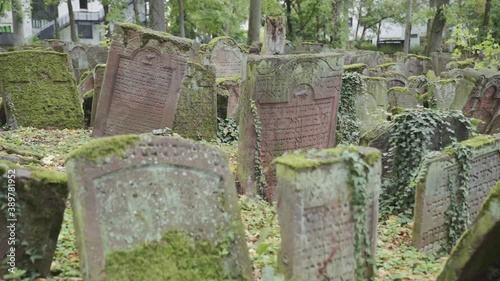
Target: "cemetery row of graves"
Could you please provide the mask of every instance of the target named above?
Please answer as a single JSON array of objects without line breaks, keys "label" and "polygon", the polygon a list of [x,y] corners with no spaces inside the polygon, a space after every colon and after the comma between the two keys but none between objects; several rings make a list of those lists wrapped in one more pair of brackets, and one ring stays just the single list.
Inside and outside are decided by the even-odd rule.
[{"label": "cemetery row of graves", "polygon": [[[500,231],[500,72],[476,68],[470,63],[453,61],[447,54],[436,54],[431,58],[413,55],[387,57],[377,51],[333,50],[324,45],[309,43],[291,48],[268,26],[263,50],[250,49],[227,37],[216,38],[206,45],[129,24],[116,25],[110,47],[91,47],[51,40],[44,47],[0,52],[0,124],[6,131],[0,133],[0,260],[0,277],[9,280],[49,276],[72,259],[74,275],[85,280],[331,280],[500,280],[500,258],[495,252]],[[407,276],[394,273],[406,263],[411,265]],[[394,262],[403,248],[408,254],[401,263]],[[424,268],[422,260],[429,260],[429,268]]]}]

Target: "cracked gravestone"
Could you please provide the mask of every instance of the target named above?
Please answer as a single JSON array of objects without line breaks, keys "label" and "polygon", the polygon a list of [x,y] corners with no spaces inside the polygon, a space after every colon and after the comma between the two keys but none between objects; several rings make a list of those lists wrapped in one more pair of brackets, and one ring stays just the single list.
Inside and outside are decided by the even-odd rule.
[{"label": "cracked gravestone", "polygon": [[233,178],[226,163],[226,159],[216,148],[182,139],[144,135],[123,135],[95,140],[72,152],[66,161],[81,267],[82,277],[87,281],[106,280],[212,280],[246,280],[252,276]]}]

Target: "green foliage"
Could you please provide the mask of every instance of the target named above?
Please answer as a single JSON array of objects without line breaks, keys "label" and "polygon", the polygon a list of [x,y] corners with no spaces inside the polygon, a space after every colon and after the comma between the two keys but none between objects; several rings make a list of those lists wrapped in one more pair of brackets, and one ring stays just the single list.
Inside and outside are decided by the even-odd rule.
[{"label": "green foliage", "polygon": [[471,173],[472,167],[471,163],[472,159],[472,152],[471,148],[461,143],[453,143],[450,148],[454,151],[455,157],[459,166],[457,179],[449,176],[448,183],[448,190],[450,194],[450,204],[449,208],[446,212],[447,226],[448,230],[447,241],[443,248],[446,252],[450,252],[452,248],[464,232],[470,223],[468,199],[469,191],[469,180]]},{"label": "green foliage", "polygon": [[239,129],[239,127],[235,119],[236,118],[228,118],[224,119],[218,118],[218,128],[217,133],[218,141],[222,143],[226,143],[230,144],[237,143],[238,139]]},{"label": "green foliage", "polygon": [[255,131],[256,131],[256,140],[254,150],[254,171],[255,179],[257,183],[257,193],[263,198],[265,198],[266,180],[264,172],[264,168],[262,162],[261,148],[262,140],[262,125],[259,117],[258,112],[255,101],[251,99],[250,106],[253,118]]},{"label": "green foliage", "polygon": [[348,144],[359,144],[359,121],[357,120],[355,104],[356,96],[360,91],[366,91],[366,85],[358,72],[344,72],[342,75],[342,83],[339,107],[337,125],[337,130],[338,138],[337,143]]},{"label": "green foliage", "polygon": [[456,142],[455,132],[452,130],[451,121],[456,120],[464,125],[469,131],[471,127],[470,119],[466,118],[460,111],[442,111],[422,108],[424,109],[412,110],[406,111],[395,117],[394,124],[391,128],[390,147],[388,154],[392,166],[389,179],[384,181],[381,202],[382,218],[387,218],[388,215],[398,215],[411,221],[414,205],[415,185],[421,178],[424,171],[419,167],[421,163],[427,161],[426,154],[430,152],[429,148],[432,143],[435,133],[448,134],[452,142]]},{"label": "green foliage", "polygon": [[496,43],[491,33],[487,33],[486,37],[482,38],[479,35],[479,28],[475,28],[470,30],[460,25],[457,25],[452,34],[449,43],[455,44],[455,48],[453,52],[453,58],[458,59],[474,58],[476,62],[476,66],[479,68],[489,68],[494,70],[498,70],[500,66],[500,44]]}]

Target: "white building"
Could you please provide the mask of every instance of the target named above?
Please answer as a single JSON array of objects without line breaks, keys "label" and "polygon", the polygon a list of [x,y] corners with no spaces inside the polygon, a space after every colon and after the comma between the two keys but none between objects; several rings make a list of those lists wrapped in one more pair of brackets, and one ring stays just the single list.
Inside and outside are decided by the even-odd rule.
[{"label": "white building", "polygon": [[[97,45],[104,38],[104,24],[105,14],[103,6],[99,1],[79,0],[72,0],[78,38],[81,43]],[[50,39],[54,38],[54,31],[55,25],[53,20],[55,11],[54,7],[44,7],[43,0],[39,0],[30,6],[30,0],[22,0],[25,4],[24,11],[23,28],[25,37],[27,42],[36,37],[40,39]],[[58,17],[57,20],[61,40],[66,41],[71,41],[71,36],[69,24],[68,2],[64,1],[57,6]],[[0,45],[12,45],[13,31],[13,27],[12,12],[7,11],[4,17],[0,17]],[[123,21],[128,22],[134,22],[133,0],[129,0],[128,6],[124,11],[124,16]],[[146,19],[146,6],[143,0],[138,4],[140,19],[143,23]]]}]

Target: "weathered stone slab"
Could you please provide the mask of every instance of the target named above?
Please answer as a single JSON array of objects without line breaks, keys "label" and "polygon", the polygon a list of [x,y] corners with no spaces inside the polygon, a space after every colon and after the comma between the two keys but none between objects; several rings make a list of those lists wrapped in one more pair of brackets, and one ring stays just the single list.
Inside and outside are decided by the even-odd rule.
[{"label": "weathered stone slab", "polygon": [[89,91],[94,89],[94,77],[92,73],[93,72],[88,71],[83,74],[78,85],[78,90],[81,98],[83,99],[83,96]]},{"label": "weathered stone slab", "polygon": [[387,84],[384,78],[378,77],[362,77],[366,85],[366,91],[358,93],[356,97],[356,113],[357,117],[360,122],[360,132],[363,133],[371,130],[387,119],[386,114],[386,110],[389,104],[387,93]]},{"label": "weathered stone slab", "polygon": [[[349,163],[350,159],[346,158],[347,148],[339,148],[316,151],[299,152],[290,153],[276,159],[278,184],[277,189],[278,213],[281,235],[281,249],[278,259],[279,265],[283,268],[286,280],[360,280],[356,274],[361,268],[364,272],[366,279],[370,280],[374,273],[374,268],[365,260],[375,256],[378,216],[378,200],[381,183],[380,178],[381,168],[379,151],[371,148],[360,147],[348,152],[359,156],[367,164],[364,190],[354,188],[350,181],[354,176]],[[358,264],[359,259],[363,260],[362,265]],[[352,198],[364,198],[359,201]]]},{"label": "weathered stone slab", "polygon": [[0,280],[9,273],[8,268],[14,267],[18,270],[26,270],[46,276],[50,275],[50,269],[63,219],[68,194],[66,174],[39,168],[25,168],[6,161],[0,161],[0,187],[2,201],[0,211],[0,258],[3,262],[0,268]]},{"label": "weathered stone slab", "polygon": [[215,68],[216,76],[217,78],[228,77],[242,77],[243,67],[246,67],[247,54],[231,37],[216,37],[210,41],[210,43],[203,49],[204,53],[202,61],[204,65],[213,65]]},{"label": "weathered stone slab", "polygon": [[108,47],[94,46],[90,46],[87,48],[88,64],[88,68],[91,70],[95,69],[96,66],[102,64],[106,64],[107,62],[108,55],[109,49]]},{"label": "weathered stone slab", "polygon": [[500,246],[500,216],[500,180],[491,192],[482,207],[474,223],[469,230],[467,230],[454,248],[441,273],[436,281],[474,281],[478,280],[485,281],[496,281],[500,279],[500,257],[496,251]]},{"label": "weathered stone slab", "polygon": [[287,20],[286,16],[266,16],[266,19],[264,29],[264,41],[263,48],[261,54],[264,55],[279,55],[284,54],[286,42],[286,30]]},{"label": "weathered stone slab", "polygon": [[432,65],[431,58],[423,56],[413,55],[415,54],[411,54],[406,56],[398,56],[396,60],[399,65],[400,65],[400,69],[407,77],[412,76],[416,76],[427,73],[427,71],[432,69]]},{"label": "weathered stone slab", "polygon": [[237,77],[229,77],[227,78],[220,78],[216,80],[217,84],[217,116],[223,119],[236,117],[238,113],[238,108],[240,97],[240,79],[237,79]]},{"label": "weathered stone slab", "polygon": [[330,53],[323,54],[312,54],[250,57],[247,66],[247,76],[243,83],[242,94],[240,101],[240,132],[238,160],[238,170],[239,180],[244,192],[264,195],[268,200],[272,200],[275,186],[274,169],[271,160],[284,152],[302,148],[328,148],[333,146],[335,142],[335,131],[341,84],[341,77],[343,65],[343,59],[340,54]]},{"label": "weathered stone slab", "polygon": [[[445,214],[450,206],[450,201],[449,180],[453,183],[458,182],[457,176],[459,171],[459,165],[451,154],[445,150],[441,154],[430,160],[424,180],[417,184],[414,222],[413,243],[416,248],[428,252],[434,252],[439,251],[446,242],[448,233],[446,216]],[[472,150],[473,159],[471,161],[472,169],[469,182],[468,199],[469,215],[472,220],[476,217],[481,205],[500,177],[500,135],[493,136],[481,136],[462,142],[465,145],[469,146]]]},{"label": "weathered stone slab", "polygon": [[100,64],[95,67],[93,74],[94,76],[94,96],[92,100],[92,106],[91,113],[90,126],[93,126],[95,120],[95,116],[97,111],[98,104],[102,87],[106,65],[102,64]]},{"label": "weathered stone slab", "polygon": [[183,85],[181,91],[174,120],[173,130],[182,136],[197,140],[201,138],[207,140],[216,139],[217,135],[217,98],[215,72],[213,68],[209,67],[205,67],[199,64],[188,63],[187,74],[183,81]]},{"label": "weathered stone slab", "polygon": [[20,51],[16,52],[9,52],[0,54],[0,91],[4,100],[8,126],[14,128],[21,126],[41,128],[83,128],[83,113],[75,82],[70,71],[68,55],[62,53],[47,51]]},{"label": "weathered stone slab", "polygon": [[128,24],[123,24],[115,27],[100,97],[94,123],[93,136],[97,137],[131,133],[144,133],[159,128],[172,127],[177,104],[190,53],[191,40],[177,37]]},{"label": "weathered stone slab", "polygon": [[68,174],[82,275],[87,281],[107,280],[246,280],[251,278],[251,272],[245,237],[237,203],[236,189],[225,159],[216,148],[186,140],[144,135],[127,135],[95,140],[71,153],[66,163]]},{"label": "weathered stone slab", "polygon": [[393,71],[389,71],[382,74],[383,77],[386,77],[386,80],[388,89],[390,89],[396,87],[407,87],[409,86],[409,82],[405,75],[400,72]]},{"label": "weathered stone slab", "polygon": [[390,88],[387,95],[388,95],[388,99],[390,107],[393,108],[397,107],[404,108],[415,108],[419,105],[418,96],[414,93],[410,92],[409,88],[403,87],[394,87]]},{"label": "weathered stone slab", "polygon": [[74,76],[77,82],[80,82],[81,77],[85,72],[89,70],[88,58],[86,50],[84,46],[79,44],[75,45],[74,43],[70,43],[66,45],[66,47],[67,51],[70,56],[72,61],[73,69]]},{"label": "weathered stone slab", "polygon": [[447,71],[446,66],[449,62],[453,60],[452,55],[449,53],[444,53],[434,52],[436,53],[432,53],[432,60],[433,71],[437,74],[435,75],[440,75],[441,73],[442,72]]},{"label": "weathered stone slab", "polygon": [[472,91],[474,87],[474,83],[467,79],[442,79],[440,80],[432,81],[429,85],[429,93],[435,103],[435,107],[443,109],[462,110],[466,104],[468,100],[469,96]]}]

